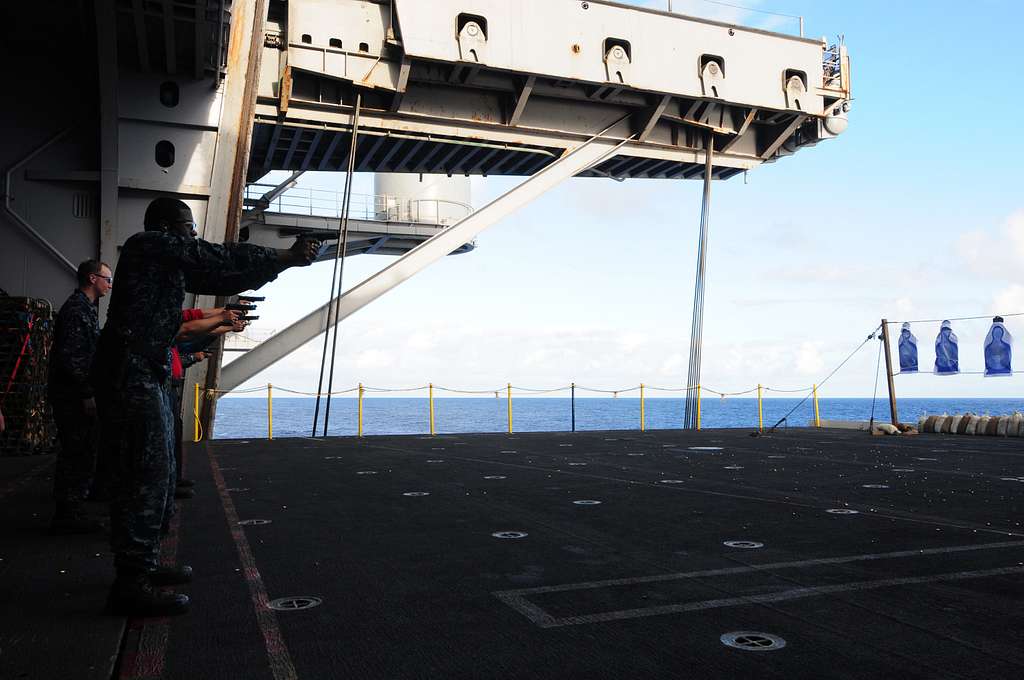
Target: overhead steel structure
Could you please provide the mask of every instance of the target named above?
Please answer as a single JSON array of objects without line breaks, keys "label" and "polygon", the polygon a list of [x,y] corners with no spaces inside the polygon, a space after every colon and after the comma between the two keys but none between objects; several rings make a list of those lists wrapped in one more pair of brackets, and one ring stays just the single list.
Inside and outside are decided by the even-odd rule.
[{"label": "overhead steel structure", "polygon": [[342,170],[352,139],[353,102],[360,95],[362,108],[355,160],[356,172],[523,176],[521,186],[455,223],[433,226],[393,220],[354,222],[350,254],[389,247],[402,254],[393,264],[223,368],[188,377],[225,390],[236,386],[446,254],[468,250],[480,231],[570,177],[723,180],[839,134],[845,129],[851,96],[849,58],[841,45],[598,0],[99,0],[68,4],[59,0],[40,0],[6,7],[19,31],[9,39],[11,89],[33,104],[0,111],[8,138],[0,153],[6,171],[0,237],[0,286],[9,292],[61,299],[73,285],[73,263],[96,255],[115,265],[119,246],[140,227],[145,206],[156,195],[175,195],[191,205],[204,239],[269,242],[294,232],[327,228],[262,207],[250,186],[271,171]]},{"label": "overhead steel structure", "polygon": [[409,252],[379,274],[353,287],[341,299],[336,316],[327,304],[224,368],[220,387],[232,389],[476,235],[485,228],[569,177],[696,179],[726,179],[841,133],[846,127],[851,94],[849,62],[844,46],[603,1],[495,0],[384,1],[340,0],[329,3],[292,0],[275,6],[266,27],[249,168],[250,180],[273,170],[341,170],[352,141],[352,105],[358,92],[363,97],[355,164],[358,171],[526,176],[524,184]]}]

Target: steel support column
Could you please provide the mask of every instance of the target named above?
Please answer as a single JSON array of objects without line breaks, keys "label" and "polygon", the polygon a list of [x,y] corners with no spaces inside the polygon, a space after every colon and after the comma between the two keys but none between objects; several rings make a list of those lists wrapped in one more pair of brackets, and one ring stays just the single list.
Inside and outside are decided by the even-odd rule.
[{"label": "steel support column", "polygon": [[[242,209],[245,176],[251,143],[259,68],[268,0],[246,0],[233,5],[228,51],[227,76],[220,85],[224,93],[223,105],[218,130],[218,137],[203,237],[211,242],[232,242],[237,240]],[[187,381],[204,383],[207,389],[217,389],[223,352],[217,352],[205,365],[199,364]],[[201,412],[201,422],[205,432],[212,436],[216,400],[205,400]],[[216,302],[208,298],[198,298],[196,306],[212,306]],[[185,413],[194,408],[193,403],[186,403]]]},{"label": "steel support column", "polygon": [[704,187],[703,191],[697,266],[695,281],[695,293],[692,317],[688,375],[684,419],[686,429],[697,429],[698,411],[696,387],[701,383],[701,369],[704,304],[704,294],[710,209],[712,174],[714,150],[714,136],[708,132],[704,176]]}]

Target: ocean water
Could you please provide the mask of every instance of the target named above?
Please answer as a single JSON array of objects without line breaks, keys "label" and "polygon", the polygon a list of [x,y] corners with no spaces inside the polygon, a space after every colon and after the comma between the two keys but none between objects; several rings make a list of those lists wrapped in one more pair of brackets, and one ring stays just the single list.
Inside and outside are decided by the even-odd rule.
[{"label": "ocean water", "polygon": [[[507,431],[507,403],[505,398],[435,398],[435,429],[439,434]],[[363,398],[363,435],[429,433],[429,407],[427,398]],[[638,398],[578,398],[575,402],[576,430],[617,430],[640,429],[640,402]],[[254,438],[267,436],[267,405],[265,399],[226,398],[219,401],[214,432],[215,438]],[[570,398],[513,398],[513,429],[517,432],[567,431],[572,429],[572,406]],[[967,412],[996,415],[1024,412],[1024,399],[912,399],[898,401],[900,420],[915,423],[920,415]],[[757,399],[746,398],[702,399],[702,428],[756,428],[758,423]],[[274,398],[273,403],[274,437],[310,436],[315,402],[313,398]],[[813,421],[813,401],[798,398],[772,398],[763,400],[764,423],[767,428],[786,416],[783,426],[804,427]],[[646,429],[681,429],[685,403],[682,399],[657,398],[645,400]],[[872,400],[860,398],[818,400],[821,419],[868,420],[872,412]],[[332,399],[329,434],[335,436],[357,434],[357,398]],[[888,400],[879,398],[874,404],[875,420],[889,421]],[[324,405],[322,401],[320,422],[322,431]]]}]

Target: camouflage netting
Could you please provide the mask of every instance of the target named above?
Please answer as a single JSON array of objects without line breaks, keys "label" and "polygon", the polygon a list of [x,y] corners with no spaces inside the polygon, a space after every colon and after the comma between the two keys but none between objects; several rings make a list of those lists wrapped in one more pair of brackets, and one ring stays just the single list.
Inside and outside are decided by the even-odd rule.
[{"label": "camouflage netting", "polygon": [[52,338],[54,316],[51,304],[47,300],[0,295],[0,407],[6,420],[6,431],[0,434],[0,456],[31,455],[53,452],[55,446],[55,430],[46,397],[48,359]]}]

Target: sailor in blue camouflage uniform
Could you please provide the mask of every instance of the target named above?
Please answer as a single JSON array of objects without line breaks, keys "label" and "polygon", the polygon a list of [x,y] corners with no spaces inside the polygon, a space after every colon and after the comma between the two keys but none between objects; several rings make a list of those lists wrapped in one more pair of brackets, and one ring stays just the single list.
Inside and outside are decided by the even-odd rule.
[{"label": "sailor in blue camouflage uniform", "polygon": [[161,567],[158,562],[161,527],[165,518],[168,494],[173,494],[175,479],[170,347],[179,328],[185,292],[215,295],[231,295],[261,286],[289,267],[308,265],[315,259],[320,243],[298,239],[291,248],[282,250],[243,244],[216,245],[196,238],[192,211],[177,199],[157,198],[146,208],[145,231],[131,236],[122,247],[116,269],[118,287],[112,297],[92,371],[100,412],[105,444],[112,461],[114,484],[111,506],[111,541],[117,575],[108,600],[112,612],[142,616],[155,616],[183,613],[190,603],[187,596],[153,589],[191,581],[191,567]]},{"label": "sailor in blue camouflage uniform", "polygon": [[60,447],[57,457],[54,481],[54,496],[56,511],[50,529],[55,534],[93,533],[102,529],[101,525],[89,519],[84,512],[84,504],[95,472],[98,440],[97,408],[89,378],[99,332],[97,301],[112,289],[112,277],[109,265],[95,260],[86,260],[79,265],[77,272],[77,287],[60,309],[54,325],[54,338],[50,355],[48,396],[57,430]]}]

